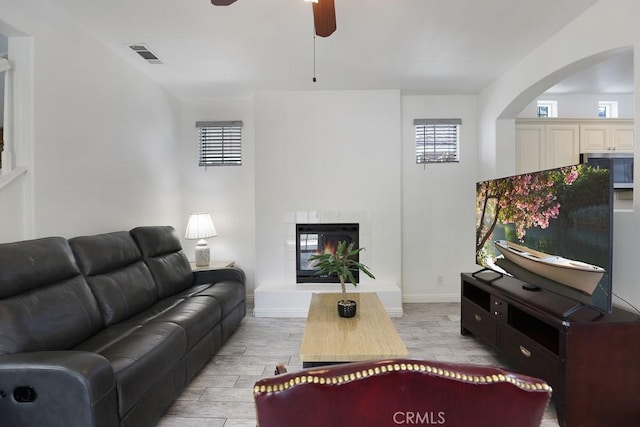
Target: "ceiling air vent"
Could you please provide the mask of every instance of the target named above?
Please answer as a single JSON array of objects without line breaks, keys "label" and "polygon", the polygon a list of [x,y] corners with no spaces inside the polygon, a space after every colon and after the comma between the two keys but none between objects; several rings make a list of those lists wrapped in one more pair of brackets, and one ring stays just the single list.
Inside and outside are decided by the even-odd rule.
[{"label": "ceiling air vent", "polygon": [[128,46],[146,61],[151,64],[162,64],[162,62],[146,45],[142,44],[132,44]]}]

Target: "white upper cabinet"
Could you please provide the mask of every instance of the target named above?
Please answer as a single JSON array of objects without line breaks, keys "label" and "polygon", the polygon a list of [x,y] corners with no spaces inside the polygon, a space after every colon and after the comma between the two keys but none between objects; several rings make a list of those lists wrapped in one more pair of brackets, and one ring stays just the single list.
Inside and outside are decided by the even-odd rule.
[{"label": "white upper cabinet", "polygon": [[548,169],[571,165],[578,163],[580,158],[579,135],[579,125],[570,123],[565,124],[559,123],[546,125],[546,162],[544,169]]},{"label": "white upper cabinet", "polygon": [[580,151],[583,153],[601,153],[609,151],[607,148],[609,139],[609,126],[600,124],[584,124],[580,126]]},{"label": "white upper cabinet", "polygon": [[631,152],[634,150],[634,124],[633,120],[605,120],[596,123],[590,122],[580,124],[580,152],[585,153]]},{"label": "white upper cabinet", "polygon": [[525,173],[575,164],[579,162],[580,149],[579,140],[579,127],[577,123],[555,121],[551,122],[536,119],[532,120],[516,120],[516,173]]},{"label": "white upper cabinet", "polygon": [[545,131],[545,126],[536,124],[528,125],[516,125],[516,173],[525,173],[537,171],[542,169],[544,151]]},{"label": "white upper cabinet", "polygon": [[581,153],[594,153],[627,152],[632,153],[634,149],[634,121],[627,119],[516,119],[516,173],[524,173],[553,168],[579,163]]},{"label": "white upper cabinet", "polygon": [[634,152],[634,126],[633,122],[631,122],[627,124],[612,124],[610,128],[610,134],[611,138],[612,146],[616,151],[621,152]]}]

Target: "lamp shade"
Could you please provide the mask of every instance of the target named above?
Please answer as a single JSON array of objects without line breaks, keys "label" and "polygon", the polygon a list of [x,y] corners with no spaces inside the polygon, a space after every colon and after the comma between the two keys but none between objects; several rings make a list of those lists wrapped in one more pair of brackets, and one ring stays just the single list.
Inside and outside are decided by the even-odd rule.
[{"label": "lamp shade", "polygon": [[208,213],[198,213],[194,214],[191,214],[188,220],[185,236],[186,239],[204,239],[217,236],[217,232],[210,216]]}]

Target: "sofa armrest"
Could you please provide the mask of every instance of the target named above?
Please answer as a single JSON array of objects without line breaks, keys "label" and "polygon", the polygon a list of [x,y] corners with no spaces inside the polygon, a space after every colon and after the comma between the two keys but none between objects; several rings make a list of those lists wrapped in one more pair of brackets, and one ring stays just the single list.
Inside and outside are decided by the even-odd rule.
[{"label": "sofa armrest", "polygon": [[28,427],[34,426],[111,427],[119,426],[115,377],[110,363],[103,357],[94,353],[75,351],[48,351],[0,355],[0,416],[5,424]]},{"label": "sofa armrest", "polygon": [[246,279],[244,271],[236,267],[226,267],[217,269],[196,271],[194,273],[194,285],[207,284],[214,284],[223,281],[237,281],[245,285],[245,281]]}]

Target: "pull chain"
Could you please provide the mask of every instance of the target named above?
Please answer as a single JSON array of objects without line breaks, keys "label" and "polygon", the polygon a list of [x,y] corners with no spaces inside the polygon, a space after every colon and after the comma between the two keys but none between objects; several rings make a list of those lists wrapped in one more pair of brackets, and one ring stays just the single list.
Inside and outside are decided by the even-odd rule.
[{"label": "pull chain", "polygon": [[316,80],[316,35],[314,30],[313,43],[313,78],[312,80],[315,84]]}]

